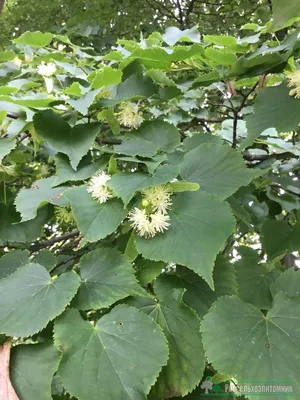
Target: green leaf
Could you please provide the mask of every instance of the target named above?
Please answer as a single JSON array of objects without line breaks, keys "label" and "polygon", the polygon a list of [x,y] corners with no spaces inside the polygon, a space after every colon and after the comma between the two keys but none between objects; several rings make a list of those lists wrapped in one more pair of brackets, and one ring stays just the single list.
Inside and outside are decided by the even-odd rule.
[{"label": "green leaf", "polygon": [[110,306],[117,301],[131,295],[138,295],[144,293],[136,280],[132,266],[127,257],[115,249],[97,249],[83,256],[80,261],[79,266],[79,272],[83,282],[78,291],[73,304],[77,308],[82,310],[106,308]]},{"label": "green leaf", "polygon": [[[67,102],[79,112],[83,115],[87,115],[89,111],[89,107],[91,106],[95,99],[98,94],[100,93],[101,89],[96,89],[89,92],[85,95],[75,100],[67,100]],[[88,127],[88,124],[84,126]],[[93,125],[95,126],[94,122],[93,124]]]},{"label": "green leaf", "polygon": [[213,279],[215,287],[214,292],[204,280],[191,270],[181,266],[176,266],[176,273],[172,274],[162,274],[156,281],[156,288],[158,288],[166,293],[175,288],[187,289],[184,293],[183,300],[188,306],[195,310],[201,319],[206,314],[213,303],[220,297],[227,294],[228,295],[237,294],[237,285],[235,271],[233,265],[224,257],[218,254],[213,271]]},{"label": "green leaf", "polygon": [[281,382],[292,382],[294,393],[290,398],[295,400],[299,397],[300,387],[298,378],[300,368],[299,353],[300,339],[298,333],[300,329],[300,301],[287,298],[281,291],[274,299],[273,306],[266,316],[252,305],[241,301],[237,296],[223,297],[216,301],[208,313],[204,318],[201,325],[204,346],[208,360],[215,369],[242,382],[265,382],[269,384],[277,384]]},{"label": "green leaf", "polygon": [[200,42],[200,34],[197,29],[199,29],[197,25],[189,29],[188,29],[181,31],[179,28],[175,27],[171,27],[167,28],[165,34],[163,35],[162,36],[164,40],[168,45],[173,46],[176,42],[180,41],[191,42]]},{"label": "green leaf", "polygon": [[136,247],[135,241],[135,237],[133,231],[132,232],[127,243],[124,253],[128,259],[132,262],[137,258],[138,254]]},{"label": "green leaf", "polygon": [[197,133],[190,137],[186,138],[183,142],[183,150],[186,152],[190,151],[201,145],[205,143],[222,144],[222,138],[219,136],[214,135],[207,133]]},{"label": "green leaf", "polygon": [[0,138],[0,162],[1,162],[3,158],[11,152],[11,150],[15,148],[16,147],[16,143],[15,141],[10,139],[11,138]]},{"label": "green leaf", "polygon": [[160,261],[158,261],[158,262],[145,259],[141,257],[139,257],[135,262],[136,274],[137,278],[141,285],[146,285],[150,283],[162,273],[164,266],[165,268],[165,263]]},{"label": "green leaf", "polygon": [[15,207],[12,203],[5,205],[0,203],[0,218],[1,222],[0,227],[0,240],[21,243],[31,242],[41,236],[42,229],[48,218],[48,208],[46,207],[40,208],[37,212],[37,217],[29,221],[19,223],[20,221],[19,215],[16,211]]},{"label": "green leaf", "polygon": [[20,267],[28,263],[29,261],[29,251],[25,250],[23,250],[17,249],[19,250],[14,250],[4,255],[0,258],[0,279],[1,279],[5,278],[13,273]]},{"label": "green leaf", "polygon": [[209,193],[214,194],[223,199],[228,197],[237,191],[240,186],[245,186],[254,178],[262,174],[263,172],[247,168],[240,154],[226,145],[208,143],[199,146],[193,150],[186,154],[181,165],[181,177],[185,180],[200,184],[201,189]]},{"label": "green leaf", "polygon": [[108,235],[114,232],[126,216],[127,212],[120,200],[114,199],[110,200],[103,204],[101,204],[94,200],[88,192],[86,186],[81,186],[69,189],[64,192],[64,196],[70,201],[75,218],[79,229],[85,238],[83,243],[90,242],[94,242],[104,238]]},{"label": "green leaf", "polygon": [[176,181],[178,182],[173,182],[169,184],[173,192],[173,193],[177,193],[189,191],[196,191],[200,189],[200,185],[198,183],[194,183],[182,181]]},{"label": "green leaf", "polygon": [[55,348],[52,343],[44,343],[42,344],[19,345],[12,348],[10,366],[10,375],[12,384],[20,400],[31,400],[35,399],[44,400],[52,400],[51,393],[51,385],[52,377],[57,369],[59,362],[60,353]]},{"label": "green leaf", "polygon": [[273,0],[272,4],[273,10],[273,20],[272,29],[276,31],[277,30],[286,26],[289,21],[294,19],[298,17],[300,17],[300,5],[298,0],[290,0],[286,2],[284,2],[280,0]]},{"label": "green leaf", "polygon": [[4,62],[9,61],[16,57],[16,54],[12,51],[7,51],[9,50],[1,52],[0,53],[0,62]]},{"label": "green leaf", "polygon": [[295,224],[291,229],[287,221],[283,221],[267,219],[263,223],[261,232],[262,236],[262,244],[264,249],[268,255],[269,259],[273,259],[280,255],[284,255],[288,252],[298,251],[300,247],[300,223]]},{"label": "green leaf", "polygon": [[53,34],[49,33],[41,33],[40,31],[30,32],[27,31],[20,36],[16,39],[13,40],[14,43],[21,45],[25,45],[37,48],[42,48],[48,46],[51,42],[53,38]]},{"label": "green leaf", "polygon": [[83,156],[87,153],[89,149],[93,147],[94,140],[99,132],[99,123],[81,124],[77,125],[72,128],[61,116],[51,110],[47,110],[34,115],[34,124],[37,134],[46,141],[57,151],[65,154],[69,157],[72,167],[76,170],[79,163]]},{"label": "green leaf", "polygon": [[207,47],[205,51],[205,55],[208,59],[208,60],[213,62],[212,65],[229,66],[234,65],[237,61],[237,56],[234,54],[230,53],[210,47]]},{"label": "green leaf", "polygon": [[278,133],[285,132],[289,132],[295,130],[300,122],[300,100],[289,95],[290,90],[287,86],[285,81],[281,85],[265,88],[257,97],[254,104],[254,114],[249,115],[246,120],[248,134],[245,140],[241,144],[240,149],[242,150],[251,145],[258,136],[268,128],[275,128]]},{"label": "green leaf", "polygon": [[156,292],[160,301],[159,303],[151,299],[141,298],[129,300],[129,304],[134,306],[149,315],[161,326],[168,341],[170,354],[167,366],[163,367],[157,382],[151,391],[150,397],[157,399],[173,397],[175,395],[185,395],[196,387],[203,373],[205,364],[205,359],[201,335],[199,331],[200,324],[200,320],[194,311],[184,304],[182,298],[184,291],[179,289],[174,289],[167,293],[162,295],[155,287]]},{"label": "green leaf", "polygon": [[73,272],[69,272],[62,275],[55,279],[51,279],[51,277],[45,268],[41,265],[32,263],[24,266],[0,282],[0,290],[3,295],[0,310],[0,316],[1,324],[0,331],[8,336],[25,337],[38,332],[44,328],[47,324],[64,310],[76,293],[79,285],[79,276]]},{"label": "green leaf", "polygon": [[91,161],[91,157],[88,155],[84,156],[77,167],[77,171],[74,170],[70,164],[69,160],[67,156],[63,154],[57,154],[55,158],[56,168],[56,174],[54,178],[53,186],[57,186],[69,181],[72,182],[81,181],[87,179],[96,174],[96,172],[100,171],[105,169],[108,163],[107,157],[103,156],[98,159],[93,163]]},{"label": "green leaf", "polygon": [[300,289],[300,276],[299,271],[295,271],[294,269],[290,268],[279,276],[279,277],[271,286],[271,292],[274,297],[278,292],[282,291],[285,295],[292,298],[294,297],[298,297],[300,293],[298,292],[300,292],[299,287]]},{"label": "green leaf", "polygon": [[111,188],[116,196],[120,197],[123,201],[126,207],[136,192],[139,192],[149,187],[158,185],[170,182],[172,179],[176,178],[179,172],[179,168],[175,166],[164,165],[164,166],[159,167],[153,176],[145,173],[139,172],[132,173],[130,172],[126,172],[120,173],[113,175],[111,179],[107,182],[107,186]]},{"label": "green leaf", "polygon": [[120,103],[125,100],[144,98],[144,97],[149,98],[158,91],[157,87],[155,86],[150,78],[137,75],[132,75],[127,79],[118,85],[117,90],[116,96],[112,99],[105,99],[99,101],[99,105],[106,106],[111,106],[116,105]]},{"label": "green leaf", "polygon": [[234,263],[238,284],[238,292],[239,296],[242,300],[255,306],[260,309],[270,309],[272,304],[272,297],[270,289],[271,284],[274,283],[280,274],[279,270],[268,271],[265,265],[259,264],[260,258],[258,254],[254,249],[245,247],[240,247],[239,252],[243,258]]},{"label": "green leaf", "polygon": [[108,123],[111,130],[113,134],[117,135],[120,134],[120,126],[118,121],[115,115],[113,107],[108,107],[110,108],[104,109],[97,115],[98,120],[105,121]]},{"label": "green leaf", "polygon": [[37,209],[47,203],[50,203],[55,205],[64,207],[69,204],[63,196],[62,198],[62,192],[67,187],[52,188],[54,180],[54,177],[51,177],[35,181],[30,189],[22,188],[19,192],[15,200],[16,210],[21,214],[23,222],[30,220],[36,217],[37,213]]},{"label": "green leaf", "polygon": [[109,313],[102,317],[95,326],[82,319],[78,311],[71,309],[58,319],[55,324],[54,337],[56,346],[63,349],[62,359],[59,368],[58,373],[65,388],[71,393],[82,400],[117,399],[140,400],[146,400],[146,396],[157,377],[162,366],[166,364],[168,356],[168,350],[165,338],[160,329],[153,320],[136,309],[123,305],[116,307]]},{"label": "green leaf", "polygon": [[230,36],[220,35],[205,35],[203,39],[204,42],[208,44],[213,44],[221,46],[235,46],[237,45],[237,41],[234,37]]},{"label": "green leaf", "polygon": [[113,68],[108,66],[104,66],[102,70],[96,72],[93,78],[91,85],[93,89],[104,88],[108,86],[114,85],[118,85],[121,81],[122,75],[122,71]]},{"label": "green leaf", "polygon": [[51,252],[51,251],[47,249],[43,249],[35,256],[33,260],[34,262],[43,266],[48,270],[46,271],[51,271],[55,266],[57,263],[57,259],[56,255]]},{"label": "green leaf", "polygon": [[158,148],[156,144],[138,137],[131,138],[131,137],[125,139],[122,144],[114,146],[114,150],[118,153],[133,156],[137,155],[145,157],[150,157],[154,156],[157,152]]},{"label": "green leaf", "polygon": [[162,261],[174,263],[186,266],[195,271],[198,275],[202,276],[212,289],[214,287],[212,274],[215,258],[224,245],[225,241],[234,229],[234,219],[227,204],[216,198],[201,191],[178,194],[174,200],[170,217],[171,226],[166,232],[157,235],[152,239],[146,239],[141,237],[137,237],[136,242],[138,251],[146,258],[156,261]]},{"label": "green leaf", "polygon": [[174,148],[180,144],[180,134],[177,128],[173,125],[167,122],[159,120],[152,121],[148,121],[143,123],[140,128],[136,131],[136,135],[140,138],[144,139],[156,145],[157,148],[166,152],[170,152],[174,150]]}]

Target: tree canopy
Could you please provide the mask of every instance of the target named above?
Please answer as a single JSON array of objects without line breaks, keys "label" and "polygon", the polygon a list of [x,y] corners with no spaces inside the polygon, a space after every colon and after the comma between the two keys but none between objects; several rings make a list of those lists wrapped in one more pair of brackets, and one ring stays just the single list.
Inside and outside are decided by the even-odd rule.
[{"label": "tree canopy", "polygon": [[[266,390],[272,400],[287,391],[291,400],[299,400],[299,332],[300,202],[300,129],[300,8],[297,1],[246,2],[243,11],[238,2],[163,2],[150,0],[144,3],[108,3],[95,25],[91,19],[100,3],[57,2],[47,3],[50,12],[39,19],[43,4],[17,2],[14,11],[7,1],[2,17],[11,41],[0,52],[0,290],[0,394],[13,400],[142,400],[232,398],[243,400]],[[235,22],[222,25],[226,15],[236,14]],[[29,10],[36,15],[36,24],[28,18]],[[12,26],[20,28],[12,39]],[[86,6],[85,19],[80,12]]]}]

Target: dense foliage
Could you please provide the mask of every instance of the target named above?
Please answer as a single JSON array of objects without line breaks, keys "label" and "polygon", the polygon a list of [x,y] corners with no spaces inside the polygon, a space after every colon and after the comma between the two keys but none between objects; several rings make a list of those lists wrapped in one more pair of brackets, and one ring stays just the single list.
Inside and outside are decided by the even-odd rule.
[{"label": "dense foliage", "polygon": [[[184,30],[169,26],[163,34],[156,32],[138,41],[122,39],[104,55],[91,46],[58,33],[25,32],[0,54],[0,252],[0,289],[2,296],[0,308],[1,359],[0,370],[4,372],[12,341],[10,377],[0,374],[0,386],[14,399],[140,400],[217,398],[228,383],[290,382],[294,390],[289,399],[299,399],[300,302],[299,298],[300,194],[299,130],[300,116],[300,33],[293,24],[300,13],[296,0],[287,5],[274,1],[274,19],[265,26],[247,23],[236,37],[227,35],[200,35],[197,26]],[[287,26],[289,33],[281,42],[274,32]]]},{"label": "dense foliage", "polygon": [[[63,32],[67,26],[68,34],[76,35],[77,29],[98,48],[105,44],[113,44],[117,38],[139,38],[141,33],[147,35],[154,31],[160,31],[169,26],[177,26],[181,29],[185,29],[199,23],[201,33],[219,34],[224,33],[236,33],[239,28],[247,22],[253,22],[263,25],[269,21],[272,4],[271,0],[220,0],[216,1],[192,0],[142,0],[138,1],[130,0],[115,1],[111,0],[54,0],[50,2],[46,0],[37,1],[33,0],[6,0],[4,10],[1,18],[0,47],[14,35],[18,35],[28,30],[39,30],[44,31],[53,30]],[[84,22],[88,20],[88,25]]]}]

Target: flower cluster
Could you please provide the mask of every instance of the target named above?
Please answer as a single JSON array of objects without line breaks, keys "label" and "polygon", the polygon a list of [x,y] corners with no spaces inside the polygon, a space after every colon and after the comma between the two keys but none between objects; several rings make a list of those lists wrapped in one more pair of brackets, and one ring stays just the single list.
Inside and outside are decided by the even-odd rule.
[{"label": "flower cluster", "polygon": [[162,233],[168,229],[170,225],[170,218],[167,212],[171,207],[172,203],[171,198],[172,193],[168,186],[164,185],[160,185],[145,190],[143,193],[142,209],[135,207],[129,215],[129,219],[133,228],[137,231],[138,235],[147,238],[152,238],[158,233]]},{"label": "flower cluster", "polygon": [[111,179],[110,175],[107,174],[103,171],[102,171],[98,173],[93,177],[92,177],[89,183],[87,190],[90,194],[91,192],[92,197],[100,203],[105,203],[108,199],[112,197],[112,193],[110,189],[106,186],[107,181]]},{"label": "flower cluster", "polygon": [[120,111],[118,115],[118,120],[120,124],[126,127],[133,128],[137,128],[142,124],[143,120],[142,116],[140,115],[138,105],[135,104],[131,102],[125,102],[127,103],[123,103],[120,107]]},{"label": "flower cluster", "polygon": [[291,74],[288,78],[288,87],[290,87],[291,88],[290,93],[291,96],[293,96],[298,99],[300,98],[300,70],[297,70],[297,71]]},{"label": "flower cluster", "polygon": [[50,77],[54,75],[57,69],[56,68],[55,64],[52,62],[51,62],[47,64],[44,62],[42,62],[37,68],[38,73],[41,75],[45,77]]}]

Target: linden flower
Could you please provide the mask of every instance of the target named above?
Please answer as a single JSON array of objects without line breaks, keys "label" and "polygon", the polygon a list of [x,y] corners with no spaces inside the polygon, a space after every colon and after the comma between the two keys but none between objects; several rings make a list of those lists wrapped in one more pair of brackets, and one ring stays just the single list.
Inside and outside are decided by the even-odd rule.
[{"label": "linden flower", "polygon": [[164,185],[160,185],[147,189],[143,192],[144,200],[148,201],[151,205],[154,211],[163,212],[161,213],[165,214],[172,204],[171,196],[172,192],[170,188],[168,186]]},{"label": "linden flower", "polygon": [[127,102],[120,106],[121,111],[120,112],[118,116],[118,120],[121,125],[131,128],[138,128],[141,124],[143,121],[143,119],[139,113],[139,110],[137,105],[133,103],[129,102]]},{"label": "linden flower", "polygon": [[169,215],[165,214],[161,213],[163,212],[158,212],[156,213],[151,215],[151,224],[153,228],[156,232],[163,232],[168,229],[170,225],[169,220],[170,222],[170,218]]},{"label": "linden flower", "polygon": [[45,77],[50,77],[55,74],[55,73],[57,69],[54,63],[52,62],[51,62],[47,64],[44,62],[42,62],[37,68],[39,74]]},{"label": "linden flower", "polygon": [[112,197],[112,193],[109,188],[106,187],[106,185],[107,181],[111,179],[111,177],[103,171],[94,176],[90,181],[87,190],[90,194],[91,193],[92,197],[100,203],[105,203],[108,199]]},{"label": "linden flower", "polygon": [[148,238],[154,236],[156,232],[146,214],[146,211],[135,207],[131,212],[129,215],[129,219],[132,223],[133,228],[135,228],[140,236]]},{"label": "linden flower", "polygon": [[291,74],[288,78],[288,87],[292,88],[290,92],[290,95],[295,97],[296,98],[300,98],[300,70],[297,70],[297,71]]}]

